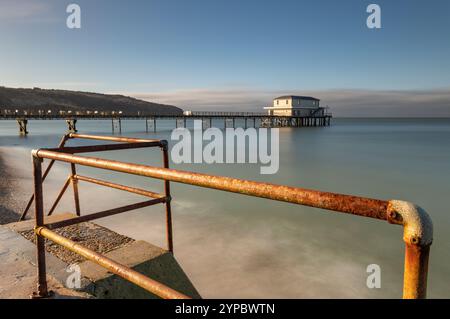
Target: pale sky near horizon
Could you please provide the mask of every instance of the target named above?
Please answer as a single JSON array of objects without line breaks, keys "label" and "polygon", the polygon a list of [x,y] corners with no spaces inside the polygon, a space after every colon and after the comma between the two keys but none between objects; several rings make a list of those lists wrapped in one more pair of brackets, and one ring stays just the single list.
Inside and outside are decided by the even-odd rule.
[{"label": "pale sky near horizon", "polygon": [[[54,0],[0,0],[0,76],[2,86],[55,88],[126,94],[194,109],[213,109],[258,110],[269,103],[274,96],[284,94],[314,94],[343,115],[450,116],[450,1],[386,0],[311,1],[201,0],[182,1]],[[73,30],[66,28],[66,6],[76,2],[81,8],[81,29]],[[371,3],[380,4],[382,28],[377,30],[366,28],[367,6]]]}]

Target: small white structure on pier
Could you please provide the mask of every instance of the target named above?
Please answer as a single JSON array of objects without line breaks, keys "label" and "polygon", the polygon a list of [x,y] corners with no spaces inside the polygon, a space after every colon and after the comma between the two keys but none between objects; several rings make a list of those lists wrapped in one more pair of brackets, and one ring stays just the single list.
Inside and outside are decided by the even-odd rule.
[{"label": "small white structure on pier", "polygon": [[320,107],[320,99],[308,96],[298,96],[291,95],[287,96],[282,96],[278,97],[273,100],[273,106],[263,108],[268,111],[268,115],[283,116],[298,116],[302,117],[313,116],[320,116],[324,114],[324,109]]}]

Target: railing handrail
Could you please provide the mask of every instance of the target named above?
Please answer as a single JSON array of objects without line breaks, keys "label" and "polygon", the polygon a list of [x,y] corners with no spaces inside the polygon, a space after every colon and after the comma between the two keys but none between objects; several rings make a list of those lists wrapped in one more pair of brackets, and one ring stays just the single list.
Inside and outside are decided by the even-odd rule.
[{"label": "railing handrail", "polygon": [[165,180],[197,186],[253,196],[335,211],[347,213],[386,220],[388,201],[367,198],[349,195],[333,193],[301,188],[240,179],[179,170],[162,168],[148,165],[130,163],[93,157],[82,156],[55,151],[47,149],[39,149],[33,151],[33,155],[37,157],[49,159],[86,166],[153,178]]},{"label": "railing handrail", "polygon": [[218,112],[212,111],[192,111],[191,116],[207,116],[212,115],[235,116],[263,116],[268,114],[265,112],[236,112],[216,111]]}]

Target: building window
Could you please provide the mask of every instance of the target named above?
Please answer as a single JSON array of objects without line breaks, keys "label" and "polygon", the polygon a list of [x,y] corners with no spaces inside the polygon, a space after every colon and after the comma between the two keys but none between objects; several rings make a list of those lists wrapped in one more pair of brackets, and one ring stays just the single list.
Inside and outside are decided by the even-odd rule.
[{"label": "building window", "polygon": [[288,105],[288,100],[286,100],[286,105]]},{"label": "building window", "polygon": [[276,104],[279,105],[279,100],[278,101],[277,99]]}]

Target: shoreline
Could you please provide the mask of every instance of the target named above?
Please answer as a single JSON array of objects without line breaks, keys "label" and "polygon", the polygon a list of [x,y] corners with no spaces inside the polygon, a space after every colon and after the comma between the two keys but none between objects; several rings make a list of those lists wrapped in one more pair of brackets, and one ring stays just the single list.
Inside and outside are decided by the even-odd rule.
[{"label": "shoreline", "polygon": [[13,222],[17,222],[20,216],[19,211],[20,211],[18,203],[14,198],[13,194],[17,188],[15,179],[13,175],[11,175],[11,170],[9,170],[4,158],[3,154],[3,150],[0,149],[0,209],[0,225],[1,225]]}]

